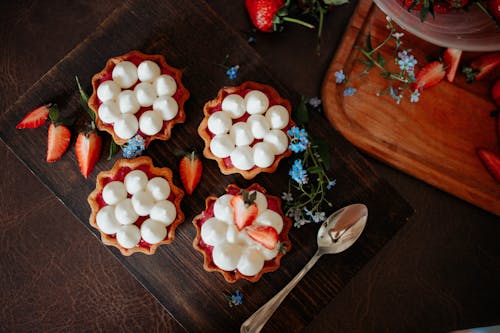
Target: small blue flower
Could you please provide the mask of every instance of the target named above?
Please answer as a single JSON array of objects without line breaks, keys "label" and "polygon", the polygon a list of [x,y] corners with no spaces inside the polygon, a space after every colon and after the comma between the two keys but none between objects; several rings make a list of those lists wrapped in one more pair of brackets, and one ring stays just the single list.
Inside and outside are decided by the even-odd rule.
[{"label": "small blue flower", "polygon": [[412,73],[417,62],[413,55],[411,55],[407,54],[412,50],[403,50],[405,51],[398,52],[398,56],[399,60],[396,60],[398,65],[402,71],[406,71]]},{"label": "small blue flower", "polygon": [[356,89],[352,87],[348,87],[348,88],[344,90],[343,95],[346,96],[353,96],[356,92],[357,90]]},{"label": "small blue flower", "polygon": [[289,147],[293,152],[298,153],[302,152],[306,150],[310,143],[307,132],[305,129],[294,126],[295,127],[293,127],[287,131],[287,133],[290,137],[290,143]]},{"label": "small blue flower", "polygon": [[122,147],[122,154],[124,158],[130,159],[138,157],[142,155],[146,148],[145,141],[143,137],[139,135],[137,135],[131,139],[123,146]]},{"label": "small blue flower", "polygon": [[306,214],[306,216],[313,217],[313,213],[306,207],[305,206],[304,211]]},{"label": "small blue flower", "polygon": [[289,192],[283,192],[283,193],[281,198],[286,201],[289,202],[293,201],[293,197],[291,193]]},{"label": "small blue flower", "polygon": [[400,32],[396,32],[392,34],[392,38],[393,37],[397,40],[404,36],[404,33]]},{"label": "small blue flower", "polygon": [[336,83],[339,84],[343,83],[346,78],[344,73],[343,70],[343,69],[340,70],[334,73],[335,79],[336,79]]},{"label": "small blue flower", "polygon": [[324,221],[326,218],[325,213],[323,212],[316,212],[312,217],[314,222],[317,223]]},{"label": "small blue flower", "polygon": [[413,103],[417,103],[419,101],[420,91],[417,89],[416,89],[411,93],[410,102]]},{"label": "small blue flower", "polygon": [[390,96],[394,99],[396,100],[397,104],[400,104],[403,96],[401,92],[401,94],[396,93],[399,92],[394,88],[391,85],[389,88]]},{"label": "small blue flower", "polygon": [[310,98],[308,102],[309,104],[310,105],[315,108],[318,108],[322,103],[321,99],[317,97],[314,97]]},{"label": "small blue flower", "polygon": [[236,306],[243,304],[243,295],[240,290],[236,289],[234,294],[230,295],[228,295],[224,294],[224,295],[228,301],[228,305],[231,307]]},{"label": "small blue flower", "polygon": [[239,65],[238,65],[230,67],[226,72],[226,75],[232,80],[237,78],[239,69]]},{"label": "small blue flower", "polygon": [[301,219],[295,219],[294,226],[294,227],[299,228],[304,225],[310,222],[306,219],[299,218]]},{"label": "small blue flower", "polygon": [[332,189],[336,184],[336,179],[333,180],[328,182],[327,187],[328,190]]},{"label": "small blue flower", "polygon": [[289,174],[292,178],[296,182],[301,185],[303,184],[307,184],[308,180],[308,178],[307,171],[303,169],[302,162],[301,160],[295,160],[294,164],[293,164],[291,170],[290,168]]}]

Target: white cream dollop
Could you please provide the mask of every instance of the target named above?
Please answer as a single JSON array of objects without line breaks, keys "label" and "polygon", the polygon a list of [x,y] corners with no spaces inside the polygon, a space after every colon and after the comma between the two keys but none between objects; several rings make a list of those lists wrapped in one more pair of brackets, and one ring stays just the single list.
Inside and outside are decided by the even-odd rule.
[{"label": "white cream dollop", "polygon": [[264,116],[260,114],[254,114],[256,115],[252,115],[247,119],[247,123],[249,127],[254,138],[259,139],[263,139],[270,129],[270,126],[268,121],[265,116]]},{"label": "white cream dollop", "polygon": [[216,218],[231,225],[233,222],[233,211],[232,207],[230,203],[234,195],[228,194],[221,195],[223,196],[217,198],[215,202],[213,207],[215,219]]},{"label": "white cream dollop", "polygon": [[113,81],[117,83],[120,88],[125,89],[132,87],[136,83],[138,79],[137,67],[133,63],[129,61],[122,61],[115,65],[112,71],[112,75]]},{"label": "white cream dollop", "polygon": [[165,225],[159,222],[152,219],[147,219],[141,224],[140,231],[142,239],[148,243],[153,244],[160,242],[166,238],[167,234],[167,230]]},{"label": "white cream dollop", "polygon": [[131,199],[127,198],[127,199],[122,200],[116,204],[115,209],[115,217],[117,221],[121,224],[126,225],[132,224],[137,220],[139,216],[135,210],[132,203]]},{"label": "white cream dollop", "polygon": [[212,257],[215,265],[224,270],[229,271],[236,269],[242,252],[242,247],[235,244],[223,243],[218,245],[213,248]]},{"label": "white cream dollop", "polygon": [[166,96],[161,96],[156,99],[153,104],[153,110],[158,111],[161,115],[163,119],[164,120],[168,121],[174,119],[178,113],[178,105],[175,99],[169,96],[165,95]]},{"label": "white cream dollop", "polygon": [[115,82],[112,80],[108,80],[99,84],[97,88],[97,96],[101,102],[105,102],[110,101],[116,99],[121,90],[120,86]]},{"label": "white cream dollop", "polygon": [[275,156],[284,153],[288,148],[288,138],[286,134],[282,131],[280,130],[271,130],[264,138],[264,142],[266,142],[270,144],[273,148]]},{"label": "white cream dollop", "polygon": [[118,106],[115,101],[111,100],[110,100],[101,104],[98,109],[98,115],[101,120],[105,123],[107,124],[111,124],[115,122],[121,117],[121,113]]},{"label": "white cream dollop", "polygon": [[245,112],[245,107],[244,100],[240,95],[234,94],[230,94],[223,99],[221,106],[223,111],[225,111],[229,113],[231,118],[233,119],[237,119],[241,117]]},{"label": "white cream dollop", "polygon": [[140,216],[145,216],[149,215],[151,210],[153,207],[155,203],[155,201],[153,197],[150,193],[151,192],[147,191],[142,190],[137,192],[133,195],[131,199],[132,205],[136,213]]},{"label": "white cream dollop", "polygon": [[253,149],[247,145],[243,146],[238,146],[231,152],[230,157],[232,162],[235,167],[241,170],[248,170],[252,168],[254,164],[253,157]]},{"label": "white cream dollop", "polygon": [[119,181],[112,181],[107,184],[104,187],[102,191],[102,197],[105,203],[109,205],[114,205],[121,201],[127,197],[127,192],[125,187],[123,183]]},{"label": "white cream dollop", "polygon": [[253,159],[256,166],[262,168],[266,168],[272,165],[274,161],[275,157],[274,152],[274,147],[269,143],[264,141],[256,143],[253,147]]},{"label": "white cream dollop", "polygon": [[154,82],[153,85],[158,96],[173,96],[175,93],[177,89],[177,85],[175,79],[171,76],[167,74],[162,74],[164,75],[160,75]]},{"label": "white cream dollop", "polygon": [[114,206],[105,206],[100,209],[96,215],[96,223],[100,230],[106,234],[111,235],[116,233],[119,229],[121,225],[116,221],[114,213]]},{"label": "white cream dollop", "polygon": [[231,128],[232,124],[232,121],[230,116],[227,112],[223,111],[217,111],[210,115],[207,122],[209,131],[216,135],[224,134],[228,132]]},{"label": "white cream dollop", "polygon": [[123,114],[114,124],[114,129],[115,133],[119,138],[127,140],[133,137],[137,132],[139,128],[139,123],[136,117],[132,114]]},{"label": "white cream dollop", "polygon": [[260,272],[264,265],[264,258],[262,252],[257,249],[253,248],[247,248],[243,253],[240,258],[237,265],[237,269],[241,274],[249,276],[253,276]]},{"label": "white cream dollop", "polygon": [[236,146],[242,146],[249,145],[253,142],[254,138],[250,129],[247,123],[245,122],[240,122],[233,124],[230,130],[230,134]]},{"label": "white cream dollop", "polygon": [[119,244],[123,247],[129,249],[137,246],[138,245],[141,238],[141,236],[139,228],[135,225],[122,225],[116,234],[116,238]]},{"label": "white cream dollop", "polygon": [[218,135],[212,138],[210,142],[210,149],[213,154],[217,157],[220,158],[224,158],[229,156],[234,149],[236,147],[232,138],[229,134],[221,134],[223,135]]},{"label": "white cream dollop", "polygon": [[145,189],[148,182],[148,178],[145,172],[144,172],[140,170],[133,170],[126,175],[124,179],[124,182],[127,192],[132,195],[140,191]]},{"label": "white cream dollop", "polygon": [[134,91],[136,95],[136,99],[139,105],[143,107],[148,107],[152,105],[156,99],[157,95],[151,83],[147,82],[141,82],[135,86]]},{"label": "white cream dollop", "polygon": [[121,113],[126,114],[135,114],[140,108],[139,102],[137,100],[136,94],[131,90],[124,90],[118,95],[117,100],[118,106]]},{"label": "white cream dollop", "polygon": [[269,104],[269,100],[267,96],[262,92],[258,90],[252,90],[245,95],[244,100],[245,107],[246,111],[250,114],[263,114],[268,108]]},{"label": "white cream dollop", "polygon": [[146,60],[141,62],[137,68],[138,79],[143,82],[150,82],[152,83],[156,78],[160,76],[161,72],[161,70],[158,64],[150,60]]},{"label": "white cream dollop", "polygon": [[226,239],[226,235],[228,224],[225,223],[215,218],[211,218],[204,222],[201,228],[201,236],[204,242],[209,245],[214,246],[223,243]]},{"label": "white cream dollop", "polygon": [[162,223],[167,226],[173,223],[177,215],[177,212],[175,206],[171,201],[166,200],[162,200],[156,202],[156,203],[151,210],[150,217],[155,220]]},{"label": "white cream dollop", "polygon": [[171,191],[170,186],[167,180],[161,177],[155,177],[151,179],[150,179],[147,184],[147,189],[151,194],[156,201],[160,201],[165,200],[169,197]]},{"label": "white cream dollop", "polygon": [[139,129],[145,134],[151,136],[159,133],[163,126],[163,119],[161,113],[157,111],[152,110],[148,110],[141,114],[139,121]]},{"label": "white cream dollop", "polygon": [[278,234],[282,231],[283,227],[283,220],[281,216],[273,210],[267,209],[260,213],[256,218],[255,222],[266,226],[270,226],[274,228],[278,233]]},{"label": "white cream dollop", "polygon": [[281,129],[285,128],[288,124],[290,119],[288,111],[284,106],[280,105],[274,105],[267,110],[265,116],[271,126],[272,129]]}]

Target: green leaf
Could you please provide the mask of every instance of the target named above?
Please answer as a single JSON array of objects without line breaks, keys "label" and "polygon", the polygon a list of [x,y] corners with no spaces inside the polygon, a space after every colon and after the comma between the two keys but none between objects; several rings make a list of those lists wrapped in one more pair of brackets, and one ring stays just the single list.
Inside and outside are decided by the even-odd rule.
[{"label": "green leaf", "polygon": [[49,108],[49,117],[52,123],[56,124],[58,121],[60,113],[57,104],[52,104]]},{"label": "green leaf", "polygon": [[78,76],[75,76],[76,81],[80,96],[79,99],[81,105],[88,114],[93,122],[95,121],[96,116],[93,110],[92,111],[88,105],[88,101],[89,97],[88,94],[84,91],[79,81]]},{"label": "green leaf", "polygon": [[322,172],[322,168],[319,166],[313,166],[315,167],[308,168],[308,170],[307,171],[312,174],[321,174]]},{"label": "green leaf", "polygon": [[293,118],[299,125],[302,124],[307,123],[309,120],[309,115],[306,103],[306,99],[303,95],[299,104],[293,111]]},{"label": "green leaf", "polygon": [[386,62],[385,61],[384,57],[379,53],[377,53],[377,61],[378,61],[380,65],[384,66]]},{"label": "green leaf", "polygon": [[107,160],[111,160],[114,155],[118,152],[118,147],[119,147],[113,139],[111,139],[109,150],[109,152]]},{"label": "green leaf", "polygon": [[385,78],[389,78],[391,76],[391,72],[387,71],[383,71],[385,72],[381,72],[380,75]]},{"label": "green leaf", "polygon": [[349,2],[349,0],[323,0],[323,2],[327,5],[341,5]]},{"label": "green leaf", "polygon": [[328,144],[326,142],[318,140],[316,143],[317,147],[317,151],[321,158],[323,164],[326,170],[329,170],[331,166],[330,157],[330,148]]}]

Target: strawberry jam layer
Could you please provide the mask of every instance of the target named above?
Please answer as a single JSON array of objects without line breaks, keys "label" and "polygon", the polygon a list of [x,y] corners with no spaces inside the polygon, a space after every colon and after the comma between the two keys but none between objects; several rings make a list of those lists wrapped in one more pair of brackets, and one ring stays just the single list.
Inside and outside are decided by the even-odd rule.
[{"label": "strawberry jam layer", "polygon": [[[228,93],[227,91],[223,91],[221,101],[229,95],[232,94],[236,94],[244,98],[247,94],[254,89],[244,89],[238,92]],[[250,115],[246,111],[241,117],[236,119],[232,119],[232,124],[240,122],[246,122]],[[215,106],[212,109],[208,110],[209,116],[216,112],[222,111],[222,102],[221,102]],[[269,101],[269,108],[275,105],[279,105],[266,91],[260,91],[265,94]],[[234,166],[232,162],[230,157],[222,158],[224,165],[228,168],[233,168]],[[254,139],[252,143],[248,146],[252,147],[259,142],[264,141],[261,139]],[[281,130],[286,133],[292,126],[290,124]],[[207,127],[207,131],[211,139],[216,135],[212,133]],[[258,166],[254,165],[250,170],[254,169]]]},{"label": "strawberry jam layer", "polygon": [[[151,172],[150,168],[146,165],[143,165],[133,169],[129,167],[121,167],[116,174],[112,177],[108,177],[103,179],[103,188],[109,183],[113,181],[118,181],[123,182],[127,174],[134,170],[142,170],[147,176],[149,180],[155,177],[162,177],[156,175]],[[99,209],[107,205],[104,200],[100,192],[96,197],[96,202],[98,203]],[[133,224],[140,228],[144,221],[150,217],[148,216],[139,216],[137,220]],[[144,248],[148,249],[153,245],[141,239],[138,246]],[[175,200],[175,196],[172,190],[167,200],[172,202]],[[131,198],[133,196],[127,192],[127,198]],[[117,238],[115,233],[114,235],[108,235],[113,238]]]}]

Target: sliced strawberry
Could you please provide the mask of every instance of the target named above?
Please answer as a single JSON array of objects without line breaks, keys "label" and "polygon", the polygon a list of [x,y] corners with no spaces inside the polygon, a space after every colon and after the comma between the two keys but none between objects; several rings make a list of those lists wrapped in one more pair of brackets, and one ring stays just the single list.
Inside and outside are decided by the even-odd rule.
[{"label": "sliced strawberry", "polygon": [[453,48],[447,48],[444,53],[443,58],[444,63],[446,68],[446,77],[449,82],[453,82],[455,77],[456,73],[460,60],[462,54],[462,50],[457,49]]},{"label": "sliced strawberry", "polygon": [[102,138],[94,131],[87,133],[79,133],[76,141],[75,148],[76,155],[81,173],[85,178],[88,178],[98,160],[100,156],[102,145]]},{"label": "sliced strawberry", "polygon": [[53,105],[47,104],[36,108],[27,114],[16,126],[17,129],[33,128],[37,128],[45,124],[49,116],[49,108]]},{"label": "sliced strawberry", "polygon": [[251,226],[246,228],[247,233],[250,238],[261,244],[266,248],[270,250],[274,250],[278,244],[278,240],[279,236],[275,228],[268,226]]},{"label": "sliced strawberry", "polygon": [[256,218],[258,214],[258,208],[255,202],[256,192],[250,193],[246,191],[242,191],[240,194],[236,195],[232,198],[230,203],[233,209],[233,221],[236,227],[239,231],[252,224]]},{"label": "sliced strawberry", "polygon": [[469,67],[464,67],[463,71],[466,75],[467,82],[471,82],[475,80],[481,80],[487,77],[489,73],[491,73],[496,67],[500,65],[500,52],[496,52],[494,53],[490,53],[480,56],[472,61]]},{"label": "sliced strawberry", "polygon": [[186,191],[189,196],[194,191],[201,179],[202,171],[203,168],[201,160],[197,155],[195,151],[193,151],[183,156],[180,162],[179,168],[180,176],[183,185]]},{"label": "sliced strawberry", "polygon": [[400,1],[402,6],[406,9],[410,10],[414,10],[418,11],[422,9],[424,1],[422,0],[404,0]]},{"label": "sliced strawberry", "polygon": [[451,6],[445,1],[435,1],[433,5],[433,9],[434,13],[439,14],[447,14],[451,12],[452,10]]},{"label": "sliced strawberry", "polygon": [[446,74],[443,63],[437,61],[433,61],[425,66],[420,70],[416,76],[416,80],[414,84],[414,89],[424,90],[434,86],[443,80]]},{"label": "sliced strawberry", "polygon": [[500,0],[488,0],[487,2],[487,6],[488,12],[496,19],[494,20],[500,21]]},{"label": "sliced strawberry", "polygon": [[497,106],[500,106],[500,79],[496,81],[491,90],[491,96],[492,98],[495,102]]},{"label": "sliced strawberry", "polygon": [[65,152],[69,148],[71,134],[68,128],[64,125],[54,125],[54,123],[51,123],[48,130],[48,138],[47,149],[46,162],[53,162],[59,159]]},{"label": "sliced strawberry", "polygon": [[500,183],[500,156],[493,152],[489,150],[483,148],[479,148],[475,151],[489,172],[493,177],[496,181]]}]

